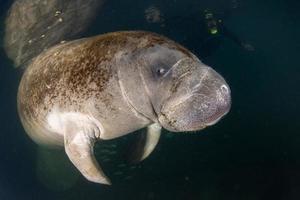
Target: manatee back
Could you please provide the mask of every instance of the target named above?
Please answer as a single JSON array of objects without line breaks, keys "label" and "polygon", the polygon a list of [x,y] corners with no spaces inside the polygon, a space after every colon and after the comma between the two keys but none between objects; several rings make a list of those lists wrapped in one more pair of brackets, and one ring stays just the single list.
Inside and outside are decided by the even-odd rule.
[{"label": "manatee back", "polygon": [[[33,59],[29,64],[23,75],[19,86],[18,95],[18,111],[22,122],[27,133],[38,143],[53,144],[62,142],[62,138],[57,139],[58,137],[50,138],[57,133],[51,133],[47,123],[47,116],[57,108],[62,112],[76,112],[87,113],[88,106],[92,104],[101,102],[107,105],[101,107],[107,107],[110,101],[110,96],[103,92],[112,78],[117,74],[112,60],[119,49],[135,48],[133,40],[128,40],[128,36],[138,37],[145,35],[145,33],[140,33],[136,34],[129,32],[116,33],[111,33],[93,37],[76,40],[57,45],[48,49]],[[113,85],[117,84],[116,80]]]},{"label": "manatee back", "polygon": [[95,82],[93,95],[97,96],[96,92],[100,92],[104,89],[105,85],[109,79],[110,69],[110,65],[97,65],[102,62],[101,55],[97,54],[98,51],[94,51],[93,43],[93,39],[82,39],[57,45],[42,53],[33,59],[29,64],[23,75],[19,86],[17,102],[19,115],[27,133],[38,143],[49,145],[63,144],[63,137],[57,137],[58,133],[53,133],[48,126],[47,119],[47,115],[55,110],[56,107],[65,112],[84,112],[84,102],[91,98],[92,92],[91,93],[90,83]]}]

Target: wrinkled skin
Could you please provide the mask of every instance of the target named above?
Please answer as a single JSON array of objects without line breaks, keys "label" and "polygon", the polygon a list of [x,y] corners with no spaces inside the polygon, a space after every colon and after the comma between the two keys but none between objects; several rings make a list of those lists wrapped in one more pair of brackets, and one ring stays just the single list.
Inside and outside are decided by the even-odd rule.
[{"label": "wrinkled skin", "polygon": [[[146,68],[138,66],[142,72],[144,79],[144,86],[150,99],[150,103],[153,108],[155,116],[163,128],[173,132],[192,131],[201,130],[207,126],[215,124],[223,116],[229,111],[231,103],[230,94],[230,88],[222,77],[214,70],[200,61],[193,55],[190,58],[185,55],[181,55],[171,49],[160,47],[154,47],[151,49],[143,50],[135,56],[132,62],[137,62],[142,60],[145,64]],[[129,86],[133,75],[129,76],[126,73],[122,78],[126,79],[127,88],[132,88],[135,83]],[[127,94],[133,93],[131,99],[134,102],[136,98],[136,92],[127,90]],[[138,101],[135,105],[139,105]],[[142,107],[140,110],[144,110]]]},{"label": "wrinkled skin", "polygon": [[200,130],[215,123],[229,111],[231,103],[229,87],[223,78],[211,68],[202,63],[188,50],[176,43],[162,36],[152,33],[137,31],[124,31],[105,34],[98,36],[77,40],[56,46],[44,52],[33,60],[24,73],[18,90],[18,109],[22,124],[30,137],[38,143],[50,146],[64,146],[67,155],[80,172],[90,181],[105,184],[110,184],[110,180],[105,175],[93,154],[93,145],[98,139],[107,140],[122,136],[147,126],[147,135],[142,137],[141,142],[136,151],[141,152],[135,160],[143,160],[152,152],[158,142],[162,127],[172,132],[191,131]]},{"label": "wrinkled skin", "polygon": [[[229,111],[230,105],[230,93],[228,85],[225,83],[224,79],[211,68],[202,64],[187,59],[180,61],[174,65],[168,74],[166,74],[164,82],[168,81],[168,79],[177,79],[171,83],[171,89],[172,93],[163,102],[159,102],[160,108],[158,105],[159,121],[163,126],[163,127],[171,131],[177,132],[184,131],[193,131],[200,130],[206,127],[206,126],[215,124],[221,117]],[[188,68],[186,72],[177,74],[176,70],[181,70],[185,68]]]}]

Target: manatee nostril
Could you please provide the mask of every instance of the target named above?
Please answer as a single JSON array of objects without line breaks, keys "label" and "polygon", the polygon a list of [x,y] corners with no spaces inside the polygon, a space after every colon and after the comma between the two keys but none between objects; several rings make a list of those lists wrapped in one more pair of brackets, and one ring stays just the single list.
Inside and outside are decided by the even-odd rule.
[{"label": "manatee nostril", "polygon": [[221,91],[226,94],[229,93],[229,89],[228,88],[224,83],[221,87]]}]

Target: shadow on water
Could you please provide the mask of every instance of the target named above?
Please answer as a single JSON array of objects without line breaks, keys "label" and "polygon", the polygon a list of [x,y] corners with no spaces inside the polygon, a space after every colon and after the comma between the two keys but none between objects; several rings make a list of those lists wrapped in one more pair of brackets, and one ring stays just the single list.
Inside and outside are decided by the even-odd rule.
[{"label": "shadow on water", "polygon": [[[141,199],[145,200],[168,199],[238,200],[242,199],[253,200],[265,199],[282,200],[298,200],[300,196],[300,158],[299,113],[300,91],[297,87],[300,81],[299,59],[300,45],[299,2],[290,0],[264,1],[238,1],[240,6],[235,13],[226,20],[226,26],[255,46],[255,51],[251,52],[243,50],[231,41],[225,38],[210,56],[204,58],[205,63],[212,66],[223,75],[231,87],[233,103],[231,111],[220,123],[197,134],[175,134],[165,133],[157,148],[149,158],[140,164],[132,165],[126,164],[122,155],[122,147],[128,145],[130,138],[122,138],[105,142],[107,152],[98,144],[96,151],[97,159],[105,158],[107,162],[102,163],[105,170],[112,178],[114,186],[108,187],[88,182],[78,173],[65,157],[54,151],[42,150],[28,138],[21,125],[17,114],[16,103],[17,88],[22,72],[13,68],[12,62],[7,59],[2,48],[0,54],[0,109],[1,113],[0,158],[0,199],[101,199]],[[160,9],[165,18],[175,16],[182,16],[201,8],[220,9],[233,1],[214,1],[199,3],[199,1],[139,1],[130,7],[126,1],[107,0],[97,20],[85,34],[90,35],[116,30],[145,29],[164,34],[167,27],[162,27],[156,23],[148,23],[144,17],[144,10],[153,5]],[[179,40],[186,36],[194,36],[193,41],[198,41],[192,26],[185,35],[175,35]],[[5,4],[1,4],[1,14],[7,10],[10,3],[4,0]],[[1,16],[1,37],[3,37],[3,26],[4,16]],[[37,161],[37,155],[42,155],[43,160]],[[47,176],[42,172],[51,173],[53,177]],[[55,157],[59,163],[51,163]],[[67,181],[61,181],[60,177],[65,177]],[[61,175],[63,166],[66,172]],[[49,170],[46,166],[53,166]],[[48,181],[43,183],[40,179]]]}]

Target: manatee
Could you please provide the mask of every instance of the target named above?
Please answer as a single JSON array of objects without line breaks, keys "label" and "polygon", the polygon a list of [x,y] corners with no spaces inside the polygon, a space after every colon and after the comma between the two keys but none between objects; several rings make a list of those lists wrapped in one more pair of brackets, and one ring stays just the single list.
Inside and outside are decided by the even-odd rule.
[{"label": "manatee", "polygon": [[81,36],[84,31],[86,31],[104,2],[104,0],[25,0],[15,0],[9,10],[5,20],[5,28],[4,47],[8,57],[14,61],[15,67],[23,66],[42,51],[64,40],[74,39]]},{"label": "manatee", "polygon": [[159,140],[162,128],[172,132],[182,132],[197,131],[214,124],[229,112],[231,104],[230,88],[224,79],[210,67],[204,64],[193,54],[185,48],[173,41],[165,37],[154,33],[139,31],[120,31],[72,41],[57,45],[48,49],[33,59],[24,72],[18,90],[18,112],[25,130],[32,139],[41,145],[64,147],[66,153],[70,160],[86,179],[95,183],[112,184],[94,157],[93,148],[96,141],[117,138],[146,127],[148,132],[142,137],[143,146],[138,149],[140,161],[146,158],[154,149]]}]

